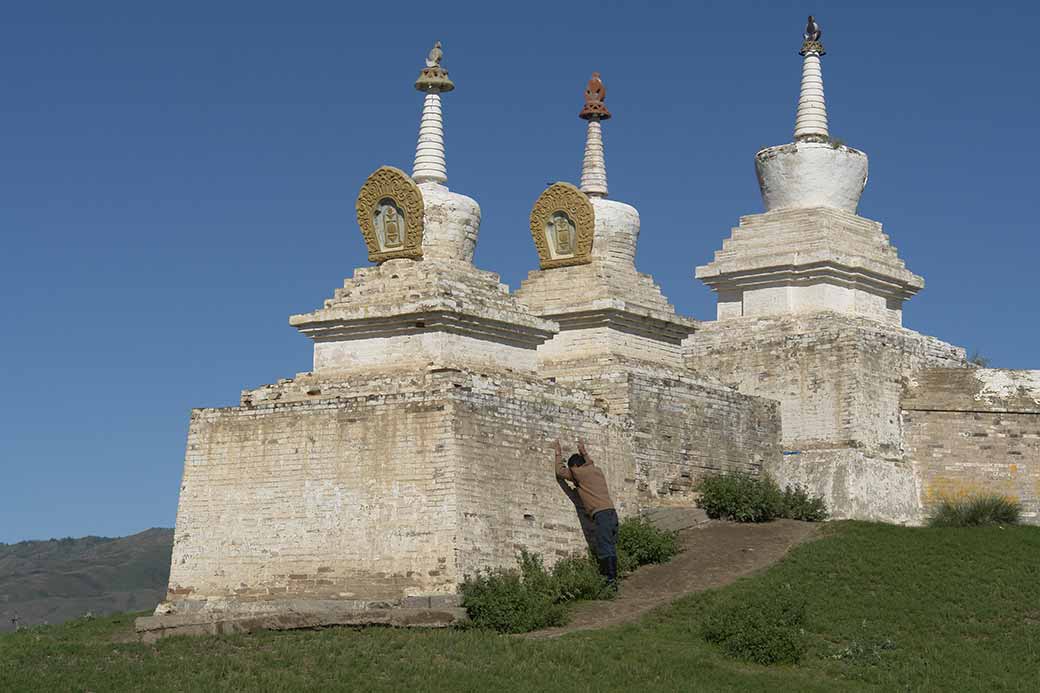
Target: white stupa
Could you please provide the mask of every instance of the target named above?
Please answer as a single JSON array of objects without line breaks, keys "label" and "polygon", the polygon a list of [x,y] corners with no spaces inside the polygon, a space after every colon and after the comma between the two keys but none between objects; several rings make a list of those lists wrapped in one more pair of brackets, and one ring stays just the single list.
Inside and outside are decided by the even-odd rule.
[{"label": "white stupa", "polygon": [[867,179],[868,161],[866,154],[830,137],[820,58],[825,54],[818,26],[810,16],[802,47],[803,69],[793,142],[763,149],[754,156],[765,213],[745,216],[710,264],[696,268],[696,276],[718,292],[718,320],[746,317],[829,311],[858,315],[889,323],[902,324],[902,304],[924,286],[924,280],[907,269],[879,223],[855,214]]},{"label": "white stupa", "polygon": [[457,367],[533,372],[536,366],[536,347],[557,332],[554,324],[530,314],[514,298],[496,274],[475,268],[472,261],[482,215],[475,199],[448,190],[441,94],[454,90],[454,84],[441,64],[442,54],[439,41],[429,55],[414,87],[425,95],[412,176],[390,166],[380,167],[364,184],[357,200],[357,217],[374,266],[359,268],[320,310],[290,317],[290,323],[314,341],[314,373],[363,369],[382,372],[414,369]]},{"label": "white stupa", "polygon": [[[574,375],[576,362],[586,369],[607,362],[627,361],[666,367],[682,366],[682,342],[696,329],[697,321],[677,314],[651,276],[636,271],[635,259],[641,219],[635,207],[607,198],[608,190],[602,128],[602,122],[612,117],[604,102],[606,91],[598,73],[593,73],[585,91],[585,103],[578,117],[587,121],[586,138],[579,188],[566,183],[556,183],[541,194],[532,211],[530,227],[540,258],[541,269],[532,271],[516,293],[518,299],[534,313],[560,324],[560,334],[538,348],[542,370],[558,378]],[[576,234],[576,243],[559,239],[569,233]]]}]

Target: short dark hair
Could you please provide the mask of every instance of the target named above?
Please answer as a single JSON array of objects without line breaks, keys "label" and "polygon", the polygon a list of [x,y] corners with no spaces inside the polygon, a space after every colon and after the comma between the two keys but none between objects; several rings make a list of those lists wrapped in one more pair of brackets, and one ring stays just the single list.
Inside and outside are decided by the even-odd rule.
[{"label": "short dark hair", "polygon": [[568,459],[567,464],[568,467],[578,466],[582,466],[586,461],[584,457],[580,453],[576,453],[571,455]]}]

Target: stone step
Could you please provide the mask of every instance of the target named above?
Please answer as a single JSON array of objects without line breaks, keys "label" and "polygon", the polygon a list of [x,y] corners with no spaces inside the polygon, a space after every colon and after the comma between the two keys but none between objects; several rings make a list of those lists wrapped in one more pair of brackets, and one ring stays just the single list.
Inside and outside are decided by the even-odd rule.
[{"label": "stone step", "polygon": [[708,521],[709,519],[705,511],[696,507],[678,506],[676,507],[662,507],[646,509],[641,513],[642,517],[659,529],[667,531],[677,531],[690,528]]}]

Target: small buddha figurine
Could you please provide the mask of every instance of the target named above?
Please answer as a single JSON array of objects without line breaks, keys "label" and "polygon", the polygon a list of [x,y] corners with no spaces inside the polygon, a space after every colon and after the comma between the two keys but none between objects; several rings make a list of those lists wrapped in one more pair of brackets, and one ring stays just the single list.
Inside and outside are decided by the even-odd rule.
[{"label": "small buddha figurine", "polygon": [[822,35],[822,31],[812,15],[809,14],[806,28],[803,34],[804,41],[819,42]]},{"label": "small buddha figurine", "polygon": [[605,87],[601,79],[599,72],[593,72],[585,91],[585,102],[583,108],[579,114],[579,117],[586,120],[604,120],[609,119],[611,115],[604,102],[606,93]]},{"label": "small buddha figurine", "polygon": [[427,67],[439,67],[443,56],[442,46],[440,41],[436,41],[435,45],[429,52],[425,62]]},{"label": "small buddha figurine", "polygon": [[605,99],[605,87],[598,72],[593,72],[586,89],[585,94],[585,100],[587,104],[596,103],[602,103]]},{"label": "small buddha figurine", "polygon": [[383,226],[385,243],[387,247],[394,247],[402,244],[402,237],[400,225],[400,219],[395,208],[391,205],[384,205],[383,212]]},{"label": "small buddha figurine", "polygon": [[573,233],[573,229],[567,217],[560,213],[552,218],[551,224],[552,224],[554,236],[554,243],[557,254],[562,255],[569,255],[574,253]]}]

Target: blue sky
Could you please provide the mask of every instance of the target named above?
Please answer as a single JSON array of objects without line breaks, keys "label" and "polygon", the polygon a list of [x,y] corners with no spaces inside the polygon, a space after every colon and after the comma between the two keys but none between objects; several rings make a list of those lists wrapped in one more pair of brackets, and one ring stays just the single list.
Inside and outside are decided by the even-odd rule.
[{"label": "blue sky", "polygon": [[653,275],[680,312],[705,320],[714,317],[714,296],[691,276],[696,265],[706,263],[741,215],[762,211],[752,161],[759,147],[790,142],[800,73],[799,46],[806,13],[816,14],[825,34],[824,74],[832,134],[870,155],[870,178],[859,213],[882,222],[910,269],[926,278],[927,288],[905,306],[906,326],[985,353],[997,367],[1040,368],[1036,273],[1038,201],[1037,4],[769,3],[425,3],[253,2],[39,2],[9,4],[0,29],[0,201],[0,366],[6,391],[0,401],[0,541],[88,534],[116,535],[173,524],[190,408],[235,404],[241,390],[310,369],[310,343],[287,325],[287,315],[316,308],[367,256],[353,217],[353,200],[366,175],[383,163],[410,169],[422,98],[411,86],[433,41],[440,38],[457,90],[444,98],[450,188],[476,198],[484,214],[475,263],[515,287],[537,261],[526,223],[531,204],[548,181],[578,179],[584,129],[577,115],[590,71],[601,71],[615,118],[604,125],[611,197],[636,205],[643,216],[638,266]]}]

